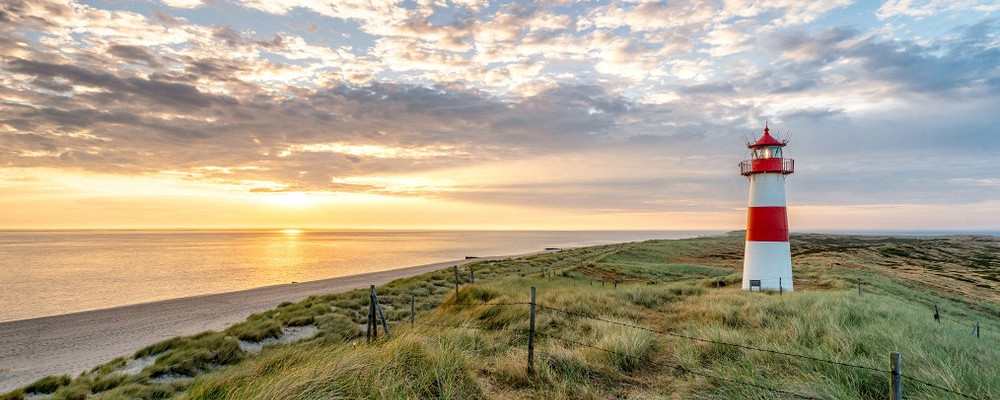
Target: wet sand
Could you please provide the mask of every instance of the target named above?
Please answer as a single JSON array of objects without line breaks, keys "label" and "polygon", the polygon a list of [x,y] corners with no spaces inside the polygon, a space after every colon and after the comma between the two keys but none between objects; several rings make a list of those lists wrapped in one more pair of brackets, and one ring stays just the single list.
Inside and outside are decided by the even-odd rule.
[{"label": "wet sand", "polygon": [[120,356],[129,357],[140,348],[176,336],[189,335],[209,330],[220,330],[246,319],[249,315],[270,309],[285,301],[299,301],[309,296],[325,294],[384,284],[394,280],[471,262],[520,256],[501,256],[443,262],[411,267],[308,282],[270,286],[234,292],[190,297],[40,318],[0,323],[0,394],[28,384],[43,376],[66,374],[73,376]]}]

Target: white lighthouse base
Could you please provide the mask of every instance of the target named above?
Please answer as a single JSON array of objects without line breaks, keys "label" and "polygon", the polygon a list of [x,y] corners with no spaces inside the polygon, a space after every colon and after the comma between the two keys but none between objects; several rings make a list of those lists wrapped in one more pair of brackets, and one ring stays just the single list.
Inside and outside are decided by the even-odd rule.
[{"label": "white lighthouse base", "polygon": [[761,290],[779,290],[779,281],[782,290],[787,291],[793,290],[790,242],[769,242],[747,241],[745,245],[742,286],[742,290],[750,290],[751,280],[759,280]]}]

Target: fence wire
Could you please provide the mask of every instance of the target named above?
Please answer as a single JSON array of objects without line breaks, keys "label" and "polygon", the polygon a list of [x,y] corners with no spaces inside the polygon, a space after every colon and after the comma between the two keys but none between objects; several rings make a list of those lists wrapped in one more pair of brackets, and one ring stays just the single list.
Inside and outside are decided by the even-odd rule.
[{"label": "fence wire", "polygon": [[[573,316],[617,325],[650,332],[663,335],[716,344],[792,357],[799,358],[874,372],[891,374],[891,371],[860,365],[828,360],[810,356],[754,347],[750,346],[701,338],[669,332],[597,317],[539,304],[535,304],[538,308],[557,312]],[[982,400],[978,398],[961,392],[928,382],[912,377],[904,375],[903,379],[908,380],[969,399]]]},{"label": "fence wire", "polygon": [[[677,365],[683,372],[712,379],[716,379],[728,382],[732,384],[748,386],[777,393],[785,394],[804,399],[823,400],[823,399],[763,385],[747,382],[738,381],[708,373],[691,370],[683,365]],[[650,360],[639,357],[632,356],[616,351],[588,344],[545,332],[535,331],[537,335],[547,337],[576,345],[593,349],[622,357],[631,359],[651,365],[656,366],[669,366],[662,364],[658,364]]]},{"label": "fence wire", "polygon": [[984,400],[984,398],[980,398],[976,397],[963,393],[938,385],[915,378],[904,375],[903,377],[904,381],[907,380],[911,381],[931,387],[940,390],[965,398],[975,400]]},{"label": "fence wire", "polygon": [[[544,305],[536,302],[535,306],[542,310],[547,310],[563,314],[650,332],[656,334],[709,343],[803,359],[835,365],[891,375],[891,371],[867,366],[830,360],[804,355],[709,339],[680,334],[617,321]],[[818,399],[813,397],[747,382],[741,382],[703,372],[693,371],[681,365],[679,367],[686,372],[732,383],[750,386],[807,399]],[[461,302],[459,303],[442,303],[442,307],[457,306],[477,307],[488,306],[518,306],[531,305],[531,302]],[[965,398],[975,400],[983,399],[916,378],[904,375],[904,379]],[[621,353],[546,333],[535,331],[537,335],[547,336],[554,339],[618,355],[624,357],[632,357]],[[417,325],[486,331],[499,331],[476,326],[428,323],[424,322],[413,322]],[[954,319],[949,318],[950,321],[964,326],[971,327]]]},{"label": "fence wire", "polygon": [[465,329],[485,331],[489,331],[491,330],[486,328],[475,326],[464,325],[452,324],[441,324],[422,322],[413,322],[414,325],[417,325],[433,327],[443,327],[452,328]]},{"label": "fence wire", "polygon": [[[823,400],[819,398],[796,393],[785,390],[748,382],[742,382],[703,372],[692,370],[682,365],[677,365],[683,372],[691,374],[724,381],[734,384],[748,386],[760,389],[789,395],[804,399]],[[556,335],[536,330],[535,335],[546,337],[612,354],[657,366],[666,366],[663,364],[658,364],[654,363],[650,360],[632,356],[619,352],[588,344]],[[416,325],[435,327],[443,327],[459,329],[467,329],[483,331],[498,331],[481,327],[457,324],[443,324],[420,322],[413,322]],[[529,333],[529,331],[521,329],[519,333]]]},{"label": "fence wire", "polygon": [[483,302],[479,303],[473,302],[464,302],[462,303],[443,303],[440,305],[444,307],[453,306],[505,306],[526,305],[530,305],[530,302],[498,302],[494,303],[488,302]]},{"label": "fence wire", "polygon": [[632,324],[625,323],[587,315],[562,309],[547,306],[538,304],[537,307],[569,315],[627,327],[646,331],[658,334],[692,340],[734,347],[744,349],[758,351],[811,360],[831,364],[884,373],[892,373],[888,370],[882,370],[877,368],[823,359],[810,356],[754,347],[745,345],[695,337],[661,330],[654,329]]}]

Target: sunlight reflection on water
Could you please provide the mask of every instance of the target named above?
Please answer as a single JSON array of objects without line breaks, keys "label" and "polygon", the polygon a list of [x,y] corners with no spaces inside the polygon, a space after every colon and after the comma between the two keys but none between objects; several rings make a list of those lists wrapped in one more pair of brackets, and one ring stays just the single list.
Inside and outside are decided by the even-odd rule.
[{"label": "sunlight reflection on water", "polygon": [[584,232],[492,231],[419,231],[415,232],[385,231],[316,232],[290,229],[274,231],[0,231],[0,321],[5,321],[205,294],[226,292],[270,285],[308,281],[464,258],[469,255],[509,255],[541,250],[551,246],[563,247],[648,239],[691,237],[715,232],[645,231],[590,231]]}]

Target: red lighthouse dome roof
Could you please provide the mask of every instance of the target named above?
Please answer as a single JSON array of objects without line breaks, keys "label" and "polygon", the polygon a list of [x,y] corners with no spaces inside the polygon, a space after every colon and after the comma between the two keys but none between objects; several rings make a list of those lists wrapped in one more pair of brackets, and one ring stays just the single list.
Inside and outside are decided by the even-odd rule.
[{"label": "red lighthouse dome roof", "polygon": [[769,128],[765,125],[764,134],[756,142],[748,145],[749,148],[756,148],[766,146],[771,146],[775,145],[780,146],[785,146],[787,143],[784,141],[779,141],[769,134]]}]

